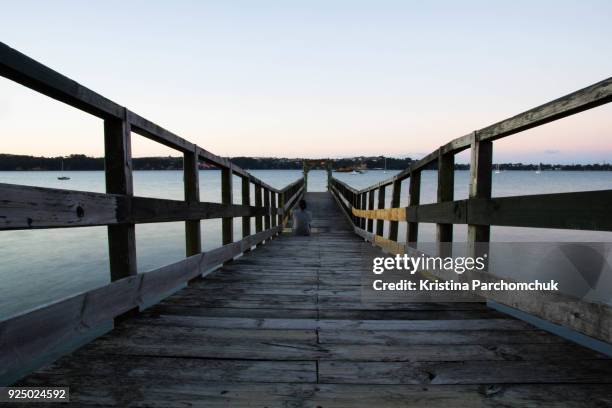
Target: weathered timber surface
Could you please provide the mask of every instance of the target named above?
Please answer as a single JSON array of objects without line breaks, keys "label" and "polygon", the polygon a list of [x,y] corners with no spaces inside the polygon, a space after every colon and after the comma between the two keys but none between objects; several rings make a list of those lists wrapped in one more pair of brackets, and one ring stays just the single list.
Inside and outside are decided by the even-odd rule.
[{"label": "weathered timber surface", "polygon": [[361,252],[378,251],[354,233],[335,201],[328,193],[307,193],[305,197],[314,215],[312,237],[299,237],[283,234],[190,285],[140,315],[121,322],[112,332],[18,382],[22,385],[71,386],[71,406],[162,406],[166,407],[267,406],[333,407],[412,406],[443,407],[553,406],[574,407],[612,405],[612,360],[490,309],[479,303],[380,304],[360,303]]}]

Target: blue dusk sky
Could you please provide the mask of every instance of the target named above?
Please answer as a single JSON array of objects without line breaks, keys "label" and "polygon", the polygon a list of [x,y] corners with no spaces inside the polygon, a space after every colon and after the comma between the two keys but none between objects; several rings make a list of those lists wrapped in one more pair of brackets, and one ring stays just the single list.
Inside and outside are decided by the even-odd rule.
[{"label": "blue dusk sky", "polygon": [[[212,152],[226,156],[342,157],[355,155],[422,156],[445,142],[612,76],[612,1],[162,1],[0,1],[0,41],[20,51]],[[103,155],[102,121],[1,78],[0,83],[0,129],[3,153],[50,155],[77,153]],[[605,106],[496,142],[494,160],[520,162],[600,162],[612,159],[612,107]],[[177,154],[167,148],[135,136],[133,144],[133,156]]]}]

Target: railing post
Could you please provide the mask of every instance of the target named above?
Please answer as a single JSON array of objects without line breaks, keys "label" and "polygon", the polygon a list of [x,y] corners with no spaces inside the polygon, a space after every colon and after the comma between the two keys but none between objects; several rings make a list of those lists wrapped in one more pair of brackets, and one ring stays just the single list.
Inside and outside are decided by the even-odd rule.
[{"label": "railing post", "polygon": [[[367,193],[361,193],[359,194],[360,200],[360,209],[365,210],[367,209]],[[361,217],[360,220],[360,227],[365,230],[367,227],[367,220],[365,217]]]},{"label": "railing post", "polygon": [[[415,206],[419,205],[420,201],[421,174],[421,170],[417,170],[415,171],[411,171],[410,175],[409,186],[409,206]],[[410,246],[415,247],[418,239],[418,222],[407,222],[407,236],[406,243]]]},{"label": "railing post", "polygon": [[329,191],[331,191],[332,175],[332,163],[330,159],[329,158],[326,162],[327,182],[327,187]]},{"label": "railing post", "polygon": [[[185,201],[189,203],[196,203],[200,201],[199,188],[199,174],[197,145],[193,152],[185,152],[183,165],[184,169],[184,191]],[[185,220],[186,252],[187,257],[201,253],[201,233],[200,220]]]},{"label": "railing post", "polygon": [[[131,151],[131,126],[127,119],[127,110],[124,110],[124,119],[106,119],[104,123],[106,192],[110,194],[118,194],[133,196],[132,162]],[[135,224],[120,224],[107,226],[108,234],[109,255],[111,282],[137,274]]]},{"label": "railing post", "polygon": [[[375,190],[373,189],[367,193],[368,195],[368,210],[374,210],[374,196]],[[367,231],[369,232],[373,232],[374,230],[374,220],[370,217],[367,221]]]},{"label": "railing post", "polygon": [[[351,200],[350,200],[352,208],[358,209],[359,207],[358,203],[357,194],[351,191],[350,190],[350,194]],[[359,227],[359,219],[356,215],[352,215],[354,226]],[[352,214],[352,210],[351,213]]]},{"label": "railing post", "polygon": [[[471,149],[470,182],[469,198],[487,199],[491,198],[492,186],[492,141],[482,141],[478,140],[478,135],[475,131],[472,138]],[[474,225],[468,224],[468,247],[470,256],[480,256],[485,250],[484,246],[477,243],[488,243],[490,240],[490,226],[486,225]]]},{"label": "railing post", "polygon": [[[391,208],[399,208],[400,204],[401,184],[401,180],[397,179],[393,181],[392,188],[392,193]],[[389,228],[389,239],[393,241],[397,241],[398,237],[398,221],[390,221]]]},{"label": "railing post", "polygon": [[[454,152],[443,154],[440,149],[438,160],[438,175],[437,198],[437,203],[453,201],[454,197]],[[438,254],[444,257],[452,255],[452,250],[451,243],[453,240],[453,224],[447,224],[437,223],[437,230]]]},{"label": "railing post", "polygon": [[271,228],[270,204],[270,191],[268,188],[264,188],[264,206],[266,210],[266,214],[264,218],[264,221],[265,231]]},{"label": "railing post", "polygon": [[[258,209],[258,211],[260,211],[262,206],[262,188],[260,184],[255,184],[255,205]],[[255,224],[256,232],[260,232],[263,230],[263,226],[262,217],[261,215],[257,215],[255,218]]]},{"label": "railing post", "polygon": [[[229,205],[233,204],[233,174],[231,164],[227,167],[223,167],[221,170],[221,186],[222,204]],[[233,236],[233,217],[222,217],[222,244],[224,245],[232,243],[234,241]]]},{"label": "railing post", "polygon": [[[385,190],[386,190],[385,186],[381,186],[378,190],[378,203],[377,208],[380,209],[384,209],[385,207]],[[380,219],[376,221],[376,235],[383,236],[384,232],[384,219]]]},{"label": "railing post", "polygon": [[[285,192],[283,191],[279,193],[279,200],[278,204],[279,210],[280,210],[284,209],[285,203]],[[284,220],[285,214],[280,214],[279,212],[278,219],[278,224],[282,227],[284,227]]]},{"label": "railing post", "polygon": [[[356,209],[360,209],[360,201],[359,194],[355,192],[352,192],[354,204],[353,204]],[[358,227],[360,227],[360,218],[356,216],[355,217],[355,225]]]},{"label": "railing post", "polygon": [[[250,206],[250,181],[248,177],[242,177],[241,182],[241,191],[242,205]],[[242,237],[245,238],[251,235],[251,221],[249,216],[242,216]]]},{"label": "railing post", "polygon": [[[275,211],[273,210],[278,210],[277,205],[277,193],[273,191],[271,191],[271,212]],[[277,216],[273,214],[271,216],[271,226],[275,228],[278,224],[277,223]]]}]

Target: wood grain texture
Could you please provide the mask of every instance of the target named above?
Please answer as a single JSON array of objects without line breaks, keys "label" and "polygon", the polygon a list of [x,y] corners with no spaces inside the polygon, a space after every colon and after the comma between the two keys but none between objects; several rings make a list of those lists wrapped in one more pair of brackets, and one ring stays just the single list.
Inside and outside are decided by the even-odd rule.
[{"label": "wood grain texture", "polygon": [[[124,117],[120,119],[104,119],[105,172],[106,192],[110,194],[120,194],[129,197],[133,196],[132,159],[131,152],[131,127],[125,116],[127,114],[124,110]],[[108,238],[109,258],[111,281],[117,280],[137,274],[136,243],[135,225],[131,222],[117,225],[108,225],[107,230]]]},{"label": "wood grain texture", "polygon": [[[454,198],[454,172],[455,174],[454,165],[454,154],[445,153],[441,147],[438,162],[437,196],[437,203],[452,202]],[[453,238],[453,223],[444,223],[438,222],[436,228],[436,239],[438,243],[452,242]],[[439,252],[444,256],[448,256],[452,255],[446,250],[446,245],[439,245]]]},{"label": "wood grain texture", "polygon": [[[400,208],[389,208],[371,211],[352,208],[351,213],[360,217],[371,219],[448,224],[466,224],[498,226],[506,226],[603,231],[612,230],[608,209],[612,206],[612,190],[602,190],[570,193],[557,193],[483,199],[477,198],[465,200],[447,201]],[[346,200],[340,196],[341,201]]]},{"label": "wood grain texture", "polygon": [[102,225],[117,223],[122,197],[117,195],[83,192],[6,184],[0,184],[0,230],[41,228],[72,227]]},{"label": "wood grain texture", "polygon": [[[196,204],[200,201],[199,186],[199,168],[197,155],[193,152],[184,152],[184,160],[183,169],[184,177],[184,191],[185,201],[190,204]],[[186,248],[186,256],[188,257],[200,253],[202,249],[201,244],[201,230],[200,219],[190,220],[185,222]]]},{"label": "wood grain texture", "polygon": [[[354,258],[374,248],[354,234],[352,224],[329,193],[306,193],[314,218],[312,227],[319,230],[308,238],[285,234],[199,280],[137,316],[124,321],[110,333],[18,382],[23,385],[60,384],[70,385],[73,404],[128,405],[137,401],[166,406],[245,406],[262,404],[272,406],[373,406],[377,405],[402,406],[416,398],[422,406],[452,406],[459,403],[488,406],[517,405],[597,406],[612,399],[612,360],[490,309],[480,303],[418,303],[383,306],[361,302],[360,277],[364,265]],[[240,248],[235,243],[208,255],[208,261],[194,260],[192,264],[152,275],[138,286],[143,290],[161,292],[177,281],[187,278],[184,267],[197,273],[200,262],[221,262]],[[62,306],[78,316],[83,305],[68,302]],[[139,299],[130,285],[126,286],[124,299]],[[89,324],[100,318],[90,306]],[[104,292],[95,298],[113,305]],[[153,393],[148,395],[134,394],[134,390]],[[588,402],[580,401],[589,392]]]},{"label": "wood grain texture", "polygon": [[[391,208],[398,208],[400,204],[401,190],[401,180],[397,179],[393,181],[392,188],[392,196],[390,204]],[[388,238],[393,241],[397,241],[398,235],[398,221],[392,220],[389,225]]]},{"label": "wood grain texture", "polygon": [[[382,210],[380,209],[384,209],[385,205],[385,201],[386,187],[382,186],[378,188],[378,198],[377,209]],[[384,220],[378,219],[376,223],[376,229],[375,233],[382,236],[384,232]]]},{"label": "wood grain texture", "polygon": [[[24,385],[70,385],[73,406],[252,406],[253,399],[265,406],[418,406],[612,406],[612,360],[504,316],[478,303],[364,303],[360,296],[361,254],[377,251],[370,243],[392,254],[410,250],[397,241],[398,221],[408,221],[408,242],[417,241],[417,222],[437,222],[439,241],[452,239],[452,223],[468,223],[470,242],[488,242],[490,225],[612,230],[608,214],[612,199],[609,191],[491,198],[492,141],[612,101],[611,78],[449,142],[389,179],[360,190],[330,177],[330,193],[306,193],[306,177],[277,190],[225,159],[199,147],[1,43],[0,75],[104,120],[107,195],[0,184],[0,230],[108,225],[112,283],[0,321],[0,375],[4,375],[93,327],[163,296],[195,277],[206,275],[139,316],[127,316],[114,330],[71,355],[19,381]],[[133,197],[130,133],[134,132],[185,154],[185,201]],[[612,341],[612,315],[609,306],[570,301],[566,298],[501,294],[495,300],[606,341]],[[187,259],[136,276],[135,223],[186,220]],[[197,160],[218,166],[222,172],[222,204],[198,202]],[[298,200],[306,194],[314,214],[312,237],[285,235],[274,241]],[[453,154],[472,147],[470,199],[452,201]],[[419,206],[418,175],[437,161],[439,168],[438,203]],[[199,219],[222,218],[224,246],[201,254]],[[232,204],[232,175],[243,178],[243,205]],[[411,177],[409,207],[399,209],[401,181]],[[243,217],[243,240],[233,243],[232,218]],[[256,184],[256,205],[251,207],[244,186]],[[384,209],[384,189],[393,185],[391,209]],[[244,221],[255,215],[257,232],[251,236]],[[384,220],[390,220],[389,238],[382,237]],[[271,241],[240,258],[234,259],[265,240]],[[374,192],[379,189],[379,208],[374,210]]]},{"label": "wood grain texture", "polygon": [[[144,197],[136,197],[120,194],[107,194],[5,184],[0,183],[0,230],[82,227],[113,224],[166,222],[231,217],[241,217],[262,216],[268,213],[266,208],[240,204],[225,204],[209,202],[191,202]],[[282,214],[282,209],[270,208],[271,214]]]},{"label": "wood grain texture", "polygon": [[31,360],[36,359],[87,329],[103,323],[134,308],[142,307],[147,302],[165,295],[182,284],[235,257],[246,250],[277,233],[277,229],[270,229],[239,241],[207,252],[192,256],[176,263],[142,274],[122,278],[102,287],[75,295],[4,320],[0,321],[0,377]]},{"label": "wood grain texture", "polygon": [[[233,204],[233,175],[231,165],[230,167],[221,169],[221,198],[222,204],[226,206]],[[222,244],[225,245],[232,243],[234,241],[233,230],[233,217],[222,217]]]},{"label": "wood grain texture", "polygon": [[[259,208],[263,208],[262,186],[255,184],[254,192],[255,196],[255,206]],[[257,233],[263,231],[263,215],[265,214],[260,214],[255,217],[255,229]]]},{"label": "wood grain texture", "polygon": [[[419,170],[413,171],[411,173],[409,183],[409,191],[408,202],[410,207],[418,206],[420,203],[421,179],[421,171]],[[412,221],[408,220],[407,227],[406,239],[408,244],[415,247],[418,239],[418,221]]]},{"label": "wood grain texture", "polygon": [[[367,209],[370,210],[374,210],[375,195],[374,197],[375,191],[373,190],[372,191],[363,194],[367,194],[367,201],[368,199],[367,205]],[[374,232],[374,223],[373,219],[367,219],[367,230],[370,232]]]}]

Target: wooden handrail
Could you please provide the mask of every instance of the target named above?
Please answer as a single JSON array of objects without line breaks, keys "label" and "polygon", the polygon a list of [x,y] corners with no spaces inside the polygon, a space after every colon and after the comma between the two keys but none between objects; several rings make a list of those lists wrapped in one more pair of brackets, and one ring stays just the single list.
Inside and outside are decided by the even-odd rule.
[{"label": "wooden handrail", "polygon": [[[129,123],[132,131],[140,135],[182,152],[195,152],[199,158],[209,163],[222,168],[227,168],[230,164],[229,160],[213,154],[163,128],[84,86],[0,42],[0,75],[64,103],[105,120],[124,120]],[[243,177],[248,177],[250,181],[272,191],[280,192],[236,165],[232,165],[233,174]]]},{"label": "wooden handrail", "polygon": [[612,77],[604,80],[509,118],[452,140],[414,163],[408,168],[390,178],[374,184],[359,191],[361,194],[382,186],[390,185],[396,180],[403,180],[410,177],[410,172],[420,170],[436,161],[440,154],[456,154],[471,147],[472,142],[475,138],[480,141],[493,141],[517,133],[599,106],[612,102]]},{"label": "wooden handrail", "polygon": [[[607,231],[612,231],[612,219],[609,214],[612,203],[612,190],[592,191],[501,197],[491,197],[493,141],[612,101],[612,77],[512,117],[453,140],[439,148],[392,177],[360,190],[355,189],[332,177],[330,191],[352,223],[356,233],[387,251],[393,252],[414,253],[418,236],[418,224],[423,223],[437,223],[437,241],[440,251],[448,251],[449,246],[443,244],[452,242],[453,224],[468,224],[468,248],[473,256],[485,248],[490,239],[490,226],[502,226]],[[612,333],[606,327],[612,319],[612,308],[607,305],[598,305],[561,295],[549,297],[541,294],[539,307],[529,300],[518,295],[512,297],[492,294],[489,298],[608,342],[612,341]],[[467,148],[471,149],[469,198],[465,200],[454,200],[454,156]],[[421,171],[436,162],[438,168],[437,203],[420,204]],[[401,182],[410,178],[408,207],[400,207]],[[567,319],[567,304],[575,304],[580,311],[580,319]],[[399,222],[407,222],[406,243],[397,242]],[[384,195],[386,186],[392,186],[391,208],[384,208]],[[389,222],[389,237],[382,237],[384,220]],[[378,209],[373,208],[374,194],[378,190]],[[547,301],[557,306],[548,309],[541,306]],[[364,220],[378,220],[376,232],[372,223]]]},{"label": "wooden handrail", "polygon": [[612,217],[610,217],[609,209],[612,202],[612,190],[599,190],[594,191],[501,197],[489,199],[469,199],[410,206],[406,207],[365,210],[353,208],[351,212],[354,216],[370,220],[401,221],[446,224],[463,224],[563,229],[602,231],[612,231]]},{"label": "wooden handrail", "polygon": [[81,334],[85,328],[95,327],[131,310],[142,308],[152,301],[156,301],[189,280],[210,273],[212,269],[280,232],[280,227],[275,227],[213,250],[195,255],[149,272],[123,278],[98,288],[86,291],[22,313],[16,316],[0,321],[0,378],[25,366],[31,361],[45,355],[61,346],[66,340]]},{"label": "wooden handrail", "polygon": [[[277,221],[291,210],[304,190],[304,178],[299,179],[282,189],[274,188],[234,164],[228,159],[213,154],[5,45],[0,42],[0,75],[104,120],[106,193],[97,193],[7,184],[0,184],[0,230],[79,227],[107,225],[111,283],[0,321],[0,376],[44,355],[87,327],[92,327],[127,313],[137,311],[150,299],[158,300],[180,285],[189,281],[273,238],[283,231]],[[184,200],[172,200],[134,196],[132,177],[131,136],[133,132],[182,152],[184,156]],[[186,259],[143,274],[137,274],[135,224],[185,221]],[[198,161],[209,162],[221,170],[222,203],[200,202]],[[204,253],[201,249],[200,219],[222,218],[222,246]],[[232,183],[234,174],[242,179],[242,204],[234,204]],[[233,234],[233,219],[242,216],[243,238],[235,242]],[[251,205],[250,184],[255,186],[255,206]],[[250,217],[256,218],[256,232],[251,234]]]}]

